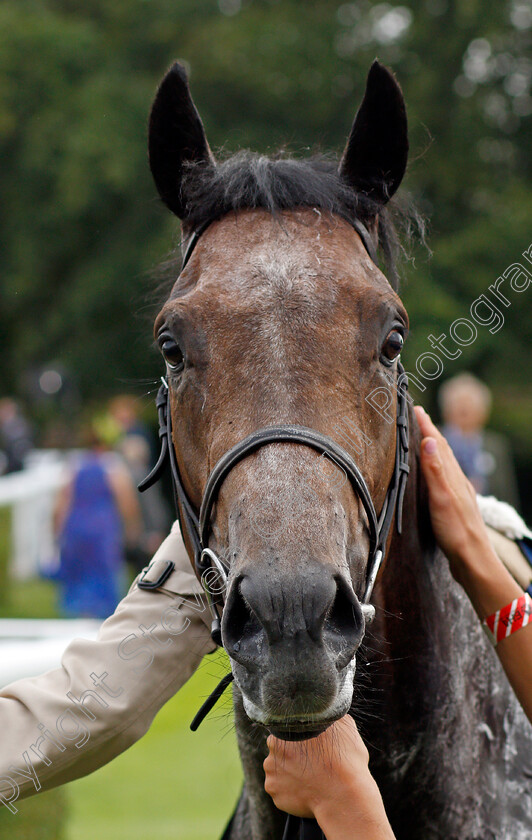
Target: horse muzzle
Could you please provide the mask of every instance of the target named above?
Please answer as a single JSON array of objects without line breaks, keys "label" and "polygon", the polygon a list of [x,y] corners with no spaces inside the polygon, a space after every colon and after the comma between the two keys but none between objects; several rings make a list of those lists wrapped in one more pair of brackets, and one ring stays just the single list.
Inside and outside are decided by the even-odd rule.
[{"label": "horse muzzle", "polygon": [[280,737],[293,739],[317,735],[349,710],[352,698],[356,652],[365,633],[366,617],[371,620],[373,608],[363,610],[349,583],[327,566],[316,562],[307,562],[303,573],[272,575],[271,568],[251,567],[240,572],[231,583],[223,613],[222,628],[223,643],[230,658],[235,680],[242,693],[245,711],[250,719],[263,725]]}]

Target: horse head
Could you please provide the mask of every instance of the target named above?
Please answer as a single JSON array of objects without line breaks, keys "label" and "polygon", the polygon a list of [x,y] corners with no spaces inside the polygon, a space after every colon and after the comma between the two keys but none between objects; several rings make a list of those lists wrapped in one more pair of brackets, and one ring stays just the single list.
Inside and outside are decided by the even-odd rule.
[{"label": "horse head", "polygon": [[[181,219],[185,240],[201,233],[155,323],[155,335],[166,361],[176,462],[190,506],[199,511],[212,470],[228,452],[263,429],[267,438],[235,458],[218,483],[206,523],[208,544],[228,570],[221,635],[249,717],[284,738],[315,735],[350,710],[356,654],[365,631],[363,602],[368,583],[368,564],[375,551],[369,506],[380,513],[396,475],[396,418],[393,405],[384,410],[367,397],[389,390],[398,377],[398,357],[408,329],[408,317],[397,293],[373,259],[386,233],[385,205],[397,189],[405,171],[408,147],[405,107],[401,90],[390,72],[375,61],[368,76],[365,94],[339,165],[322,158],[303,161],[241,153],[220,163],[212,155],[182,67],[174,64],[160,86],[151,112],[149,145],[151,169],[162,200]],[[267,430],[278,426],[308,430],[333,444],[323,449],[303,437],[267,435]],[[334,444],[349,452],[353,468],[334,455]],[[184,534],[191,557],[195,548]]]}]

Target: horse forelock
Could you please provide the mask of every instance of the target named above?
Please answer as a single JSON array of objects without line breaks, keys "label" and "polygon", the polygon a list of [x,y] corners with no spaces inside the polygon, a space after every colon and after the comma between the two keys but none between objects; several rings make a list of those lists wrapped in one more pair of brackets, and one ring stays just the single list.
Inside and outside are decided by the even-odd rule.
[{"label": "horse forelock", "polygon": [[[425,244],[425,221],[413,202],[406,194],[391,200],[386,207],[378,205],[365,194],[355,190],[338,175],[338,162],[334,157],[318,154],[306,159],[296,159],[281,152],[270,157],[245,150],[227,157],[215,166],[191,162],[185,164],[182,191],[186,198],[187,209],[184,224],[185,240],[192,231],[200,229],[230,213],[261,208],[273,215],[278,215],[287,210],[315,208],[327,214],[332,214],[351,222],[356,219],[371,220],[378,216],[378,242],[388,278],[394,289],[398,289],[402,257],[408,257],[409,240],[416,236]],[[181,266],[182,252],[177,252],[161,266],[160,273],[165,282],[176,277]]]}]

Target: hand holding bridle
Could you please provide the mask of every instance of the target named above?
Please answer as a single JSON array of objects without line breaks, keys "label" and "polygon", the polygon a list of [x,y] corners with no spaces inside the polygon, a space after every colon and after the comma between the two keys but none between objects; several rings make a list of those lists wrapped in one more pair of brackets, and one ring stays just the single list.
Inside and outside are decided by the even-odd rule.
[{"label": "hand holding bridle", "polygon": [[280,740],[270,734],[267,741],[269,753],[263,764],[265,772],[265,789],[279,809],[303,818],[315,817],[328,840],[360,837],[366,840],[393,840],[394,835],[388,822],[378,787],[368,768],[369,754],[353,719],[347,715],[330,726],[325,732],[310,740],[294,742]]}]

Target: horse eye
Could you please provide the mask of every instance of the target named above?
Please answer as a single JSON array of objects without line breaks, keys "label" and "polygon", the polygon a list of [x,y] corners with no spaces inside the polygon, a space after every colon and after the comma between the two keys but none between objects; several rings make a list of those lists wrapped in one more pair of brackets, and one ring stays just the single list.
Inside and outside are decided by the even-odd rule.
[{"label": "horse eye", "polygon": [[159,337],[159,345],[162,353],[169,368],[173,371],[183,368],[184,358],[181,349],[175,340],[170,335],[163,335]]},{"label": "horse eye", "polygon": [[382,357],[390,362],[394,361],[397,358],[401,351],[404,343],[404,337],[401,332],[395,329],[391,330],[386,339],[382,348]]}]

